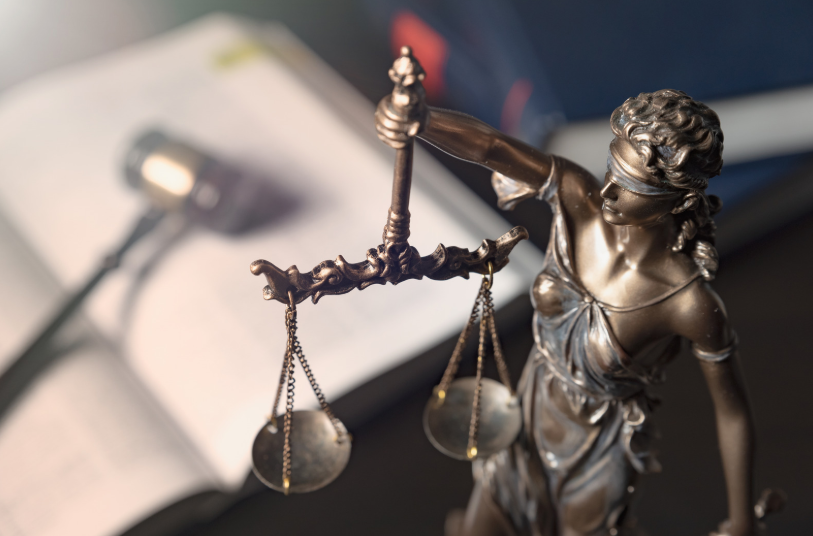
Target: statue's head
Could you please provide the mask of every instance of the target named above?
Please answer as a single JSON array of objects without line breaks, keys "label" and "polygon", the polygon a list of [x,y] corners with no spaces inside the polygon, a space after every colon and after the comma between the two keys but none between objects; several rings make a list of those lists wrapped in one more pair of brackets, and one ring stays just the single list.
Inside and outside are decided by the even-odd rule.
[{"label": "statue's head", "polygon": [[616,137],[610,145],[608,168],[602,193],[604,200],[603,217],[607,222],[617,225],[654,225],[673,215],[680,228],[672,249],[679,251],[688,247],[706,279],[712,279],[717,267],[717,254],[714,248],[714,223],[711,216],[721,208],[720,199],[704,194],[709,179],[719,174],[722,167],[723,135],[717,114],[703,104],[676,90],[662,90],[630,98],[614,111],[611,118],[611,127]]}]

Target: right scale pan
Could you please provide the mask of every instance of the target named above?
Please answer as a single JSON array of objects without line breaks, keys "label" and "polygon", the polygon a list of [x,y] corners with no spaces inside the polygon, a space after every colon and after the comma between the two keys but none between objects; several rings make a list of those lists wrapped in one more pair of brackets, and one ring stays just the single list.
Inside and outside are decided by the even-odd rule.
[{"label": "right scale pan", "polygon": [[[424,413],[424,429],[431,443],[442,452],[454,458],[465,460],[470,460],[467,452],[472,411],[475,391],[477,383],[475,376],[456,379],[442,398],[437,393],[429,400]],[[521,430],[522,422],[521,410],[517,399],[504,384],[488,378],[483,378],[480,402],[480,415],[476,458],[484,458],[508,447],[513,443]]]}]

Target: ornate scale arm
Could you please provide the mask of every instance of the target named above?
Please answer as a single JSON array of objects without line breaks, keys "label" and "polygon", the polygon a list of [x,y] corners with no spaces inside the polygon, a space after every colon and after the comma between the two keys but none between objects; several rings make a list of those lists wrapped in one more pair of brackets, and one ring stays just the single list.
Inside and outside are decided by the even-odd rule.
[{"label": "ornate scale arm", "polygon": [[399,270],[397,260],[388,256],[383,244],[367,251],[367,260],[359,263],[348,263],[341,255],[334,261],[324,261],[307,273],[301,273],[295,265],[284,271],[264,259],[251,263],[252,274],[266,276],[268,284],[263,291],[264,299],[288,303],[288,291],[292,292],[296,304],[300,303],[310,296],[315,304],[324,295],[343,294],[357,288],[362,290],[372,285],[389,283],[396,284],[406,280],[427,278],[437,280],[444,280],[459,276],[467,279],[470,273],[488,274],[487,264],[491,262],[496,272],[508,263],[508,255],[518,242],[528,238],[528,232],[522,227],[515,227],[495,241],[486,239],[474,253],[462,248],[439,245],[431,255],[420,257],[416,249],[410,247],[410,262],[405,273]]},{"label": "ornate scale arm", "polygon": [[427,111],[424,101],[425,95],[422,83],[425,73],[408,46],[401,48],[401,56],[394,63],[388,74],[396,86],[388,99],[383,121],[409,126],[402,140],[389,142],[396,150],[392,200],[382,239],[384,243],[367,251],[366,260],[358,263],[348,263],[340,254],[335,261],[324,261],[307,273],[301,273],[295,265],[284,271],[266,260],[257,260],[249,266],[253,274],[266,276],[268,284],[263,290],[264,300],[275,300],[288,304],[290,294],[297,304],[310,297],[315,304],[323,295],[344,294],[356,288],[362,290],[372,285],[389,283],[396,284],[406,280],[428,278],[442,281],[457,276],[468,278],[470,273],[488,274],[488,263],[492,264],[494,271],[498,271],[508,263],[508,256],[518,242],[529,237],[524,227],[515,227],[495,241],[487,239],[473,252],[459,247],[439,245],[431,255],[421,257],[416,249],[408,244],[410,215],[408,208],[411,186],[411,176],[415,135],[419,133],[426,121]]}]

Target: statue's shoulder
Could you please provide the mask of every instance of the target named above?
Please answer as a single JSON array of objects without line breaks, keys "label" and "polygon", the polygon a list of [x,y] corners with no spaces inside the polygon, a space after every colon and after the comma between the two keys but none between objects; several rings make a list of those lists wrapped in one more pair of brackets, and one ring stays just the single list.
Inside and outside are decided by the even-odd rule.
[{"label": "statue's shoulder", "polygon": [[733,334],[723,301],[707,281],[699,278],[676,296],[672,303],[674,313],[672,317],[674,332],[686,338],[700,348],[711,351],[720,349],[730,345],[733,339]]},{"label": "statue's shoulder", "polygon": [[601,194],[601,183],[594,175],[578,164],[568,159],[558,156],[552,156],[551,185],[556,187],[564,211],[572,218],[576,220],[593,220],[600,216],[602,203]]}]

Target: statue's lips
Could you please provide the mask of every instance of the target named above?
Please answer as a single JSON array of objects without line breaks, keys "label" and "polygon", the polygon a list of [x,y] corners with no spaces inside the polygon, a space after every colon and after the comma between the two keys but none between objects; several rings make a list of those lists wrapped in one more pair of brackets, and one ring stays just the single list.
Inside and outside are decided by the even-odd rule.
[{"label": "statue's lips", "polygon": [[619,214],[620,213],[616,210],[605,201],[602,206],[602,210],[615,214]]}]

